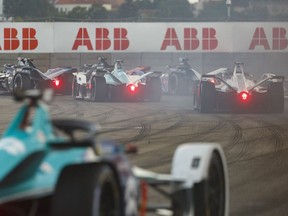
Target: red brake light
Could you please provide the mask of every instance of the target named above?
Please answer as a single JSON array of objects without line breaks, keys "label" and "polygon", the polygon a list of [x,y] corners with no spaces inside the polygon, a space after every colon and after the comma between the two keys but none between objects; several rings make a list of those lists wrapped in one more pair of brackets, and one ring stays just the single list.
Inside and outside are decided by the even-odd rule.
[{"label": "red brake light", "polygon": [[241,102],[242,100],[244,102],[249,100],[249,94],[246,92],[241,92],[240,95]]},{"label": "red brake light", "polygon": [[214,84],[216,84],[216,80],[214,79],[209,79],[209,83],[210,82]]},{"label": "red brake light", "polygon": [[56,85],[58,87],[60,84],[60,80],[54,80],[55,87]]},{"label": "red brake light", "polygon": [[133,93],[134,92],[136,88],[133,84],[132,86],[131,84],[130,89]]}]

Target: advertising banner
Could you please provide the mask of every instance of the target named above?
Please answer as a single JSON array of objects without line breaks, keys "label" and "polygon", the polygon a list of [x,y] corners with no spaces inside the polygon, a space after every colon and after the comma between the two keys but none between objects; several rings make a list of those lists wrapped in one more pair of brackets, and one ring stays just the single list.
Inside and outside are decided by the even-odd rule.
[{"label": "advertising banner", "polygon": [[0,23],[0,53],[76,53],[127,52],[131,53],[154,52],[160,53],[171,52],[196,52],[194,53],[208,52],[215,53],[220,52],[224,53],[241,52],[249,53],[258,52],[288,52],[288,41],[287,37],[288,23],[282,22],[276,23],[232,23],[228,22],[224,23],[193,23],[189,22],[185,23],[80,23]]}]

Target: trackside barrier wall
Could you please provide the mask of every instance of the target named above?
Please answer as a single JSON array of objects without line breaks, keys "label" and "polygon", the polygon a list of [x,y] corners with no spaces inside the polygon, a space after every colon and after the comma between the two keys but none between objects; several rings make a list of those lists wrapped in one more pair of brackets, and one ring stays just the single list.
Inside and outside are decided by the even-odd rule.
[{"label": "trackside barrier wall", "polygon": [[0,23],[0,65],[7,63],[16,63],[17,56],[26,56],[35,59],[35,63],[40,69],[45,70],[49,68],[65,66],[72,66],[80,69],[84,63],[95,63],[98,56],[105,56],[109,59],[111,64],[117,59],[122,59],[127,69],[141,65],[151,65],[152,69],[166,71],[165,65],[178,64],[178,57],[186,57],[190,59],[190,64],[200,72],[208,72],[220,67],[232,67],[235,61],[243,61],[245,70],[254,74],[256,79],[264,73],[274,73],[287,76],[288,60],[288,41],[287,37],[288,27],[288,22],[243,23],[239,22],[212,23],[107,23],[12,23]]}]

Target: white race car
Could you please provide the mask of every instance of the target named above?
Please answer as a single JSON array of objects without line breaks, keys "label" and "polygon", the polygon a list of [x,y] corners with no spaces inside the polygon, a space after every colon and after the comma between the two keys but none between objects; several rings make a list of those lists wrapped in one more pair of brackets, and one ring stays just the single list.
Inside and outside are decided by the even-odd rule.
[{"label": "white race car", "polygon": [[199,110],[204,113],[219,111],[246,112],[262,112],[281,113],[284,109],[284,90],[283,86],[284,82],[284,76],[277,76],[274,74],[264,74],[259,82],[255,82],[252,75],[244,72],[243,67],[243,63],[237,61],[233,71],[230,71],[226,68],[222,68],[201,76],[198,82],[196,83],[194,91],[194,108]]}]

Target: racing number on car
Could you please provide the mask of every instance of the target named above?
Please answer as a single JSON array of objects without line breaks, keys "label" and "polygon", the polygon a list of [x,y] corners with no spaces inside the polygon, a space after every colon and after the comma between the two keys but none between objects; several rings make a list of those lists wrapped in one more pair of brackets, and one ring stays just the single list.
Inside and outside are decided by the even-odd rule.
[{"label": "racing number on car", "polygon": [[125,215],[130,216],[135,216],[138,214],[137,205],[137,183],[134,177],[133,176],[129,176],[125,190]]}]

